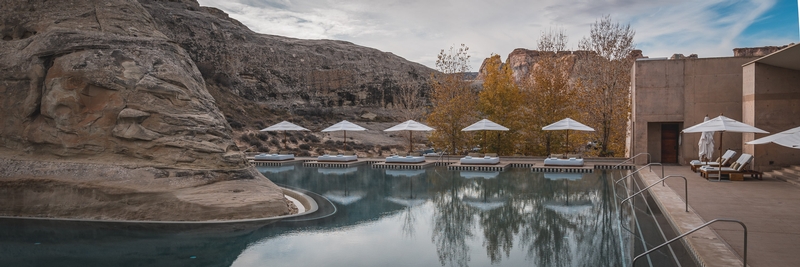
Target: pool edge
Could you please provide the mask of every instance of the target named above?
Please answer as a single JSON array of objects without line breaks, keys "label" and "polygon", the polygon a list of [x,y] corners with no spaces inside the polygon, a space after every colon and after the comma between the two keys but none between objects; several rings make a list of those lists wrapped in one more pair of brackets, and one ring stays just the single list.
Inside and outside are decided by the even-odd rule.
[{"label": "pool edge", "polygon": [[[697,231],[681,240],[688,250],[694,257],[699,266],[742,266],[742,260],[724,240],[710,227],[706,227]],[[654,186],[647,190],[654,196],[653,198],[675,231],[679,234],[685,233],[707,222],[701,218],[691,207],[691,188],[689,188],[689,212],[685,211],[685,201],[673,189],[668,186]],[[638,177],[648,186],[659,181],[660,179],[658,175],[651,171],[643,171],[638,173]]]}]

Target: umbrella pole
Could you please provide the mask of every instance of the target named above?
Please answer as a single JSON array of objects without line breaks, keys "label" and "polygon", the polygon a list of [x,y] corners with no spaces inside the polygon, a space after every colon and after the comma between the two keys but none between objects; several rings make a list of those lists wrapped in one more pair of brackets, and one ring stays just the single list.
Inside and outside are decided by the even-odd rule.
[{"label": "umbrella pole", "polygon": [[483,133],[483,147],[481,148],[484,155],[488,150],[486,148],[486,130],[484,130]]},{"label": "umbrella pole", "polygon": [[567,149],[567,153],[564,154],[569,154],[569,147],[570,149],[569,142],[569,129],[565,130],[567,131],[566,136]]},{"label": "umbrella pole", "polygon": [[284,130],[284,144],[285,148],[287,148],[288,150],[287,138],[286,130]]},{"label": "umbrella pole", "polygon": [[721,170],[723,166],[722,157],[721,159],[722,153],[722,144],[724,131],[720,131],[720,148],[719,146],[720,163],[718,169],[718,181],[721,181]]},{"label": "umbrella pole", "polygon": [[346,139],[346,129],[344,132],[343,144],[344,142],[344,148],[345,152],[347,150]]},{"label": "umbrella pole", "polygon": [[413,149],[413,143],[412,145],[413,136],[413,132],[409,130],[409,151],[407,152],[411,153]]}]

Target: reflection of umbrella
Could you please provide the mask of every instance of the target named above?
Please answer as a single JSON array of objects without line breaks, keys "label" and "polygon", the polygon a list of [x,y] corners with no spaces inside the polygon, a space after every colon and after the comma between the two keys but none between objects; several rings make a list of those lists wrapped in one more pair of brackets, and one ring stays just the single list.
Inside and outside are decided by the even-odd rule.
[{"label": "reflection of umbrella", "polygon": [[409,199],[392,197],[388,197],[385,199],[396,204],[403,205],[409,207],[413,207],[424,203],[428,200],[422,199]]},{"label": "reflection of umbrella", "polygon": [[409,152],[413,151],[412,139],[412,135],[413,131],[433,131],[434,129],[428,126],[413,120],[410,120],[394,126],[383,131],[409,131]]},{"label": "reflection of umbrella", "polygon": [[490,179],[496,178],[499,174],[499,172],[484,172],[464,171],[460,171],[460,176],[467,179],[477,178]]},{"label": "reflection of umbrella", "polygon": [[279,123],[263,129],[259,131],[283,131],[284,133],[284,144],[286,144],[286,131],[310,131],[310,130],[300,126],[294,124],[287,121],[283,121]]},{"label": "reflection of umbrella", "polygon": [[583,213],[590,210],[593,206],[591,201],[587,200],[581,200],[577,201],[548,201],[544,203],[544,207],[564,215],[571,214],[576,214]]},{"label": "reflection of umbrella", "polygon": [[397,177],[404,177],[402,176],[408,177],[412,177],[420,175],[425,173],[425,170],[420,169],[410,170],[403,170],[387,169],[384,174]]},{"label": "reflection of umbrella", "polygon": [[482,148],[485,148],[486,132],[490,130],[493,131],[507,131],[510,129],[491,121],[487,119],[483,119],[469,126],[462,129],[462,131],[483,131],[484,137],[483,139],[484,143]]},{"label": "reflection of umbrella", "polygon": [[345,190],[346,191],[336,190],[326,192],[323,196],[333,201],[342,205],[348,205],[353,203],[361,199],[366,195],[362,192],[352,192]]},{"label": "reflection of umbrella", "polygon": [[566,130],[566,139],[567,147],[570,148],[569,143],[569,130],[584,131],[596,131],[590,127],[573,120],[570,118],[566,118],[552,124],[546,126],[541,129],[544,130]]},{"label": "reflection of umbrella", "polygon": [[499,208],[505,205],[505,199],[498,197],[489,198],[483,197],[479,198],[469,197],[463,197],[462,199],[466,204],[483,211],[487,211]]},{"label": "reflection of umbrella", "polygon": [[[700,161],[706,162],[713,157],[714,143],[713,134],[715,133],[712,131],[706,131],[701,133],[701,137],[698,143],[699,149],[699,157]],[[709,120],[708,116],[704,117],[704,122]]]},{"label": "reflection of umbrella", "polygon": [[747,144],[763,144],[771,142],[779,145],[791,148],[800,149],[797,144],[800,144],[800,127],[796,127],[779,133],[764,137],[751,141],[747,142]]},{"label": "reflection of umbrella", "polygon": [[344,120],[327,128],[322,130],[322,132],[343,131],[344,131],[344,147],[345,151],[347,149],[346,144],[346,132],[349,131],[366,131],[367,129],[350,122],[346,120]]},{"label": "reflection of umbrella", "polygon": [[285,165],[287,166],[273,167],[256,167],[259,172],[277,173],[294,170],[295,169],[294,165]]},{"label": "reflection of umbrella", "polygon": [[[722,144],[722,137],[724,132],[756,133],[769,133],[765,131],[755,127],[729,118],[722,115],[715,118],[693,126],[685,129],[681,132],[690,133],[712,131],[716,131],[720,132],[720,144]],[[721,178],[721,168],[718,168],[719,171],[718,176],[719,181]],[[722,145],[719,146],[720,151],[720,155],[722,155]]]},{"label": "reflection of umbrella", "polygon": [[329,175],[331,174],[340,175],[348,174],[353,173],[357,171],[357,167],[350,167],[348,168],[320,168],[318,169],[318,173]]}]

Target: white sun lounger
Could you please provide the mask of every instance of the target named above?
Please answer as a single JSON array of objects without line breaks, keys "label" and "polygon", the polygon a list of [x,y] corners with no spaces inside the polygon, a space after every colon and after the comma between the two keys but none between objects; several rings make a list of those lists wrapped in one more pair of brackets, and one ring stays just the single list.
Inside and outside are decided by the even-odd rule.
[{"label": "white sun lounger", "polygon": [[582,166],[584,165],[584,161],[585,160],[576,158],[562,159],[554,158],[550,157],[552,158],[546,158],[544,161],[544,165],[547,166]]},{"label": "white sun lounger", "polygon": [[489,165],[497,164],[500,162],[499,157],[489,157],[491,156],[478,157],[465,156],[465,157],[460,159],[460,163],[463,164],[491,164]]},{"label": "white sun lounger", "polygon": [[294,154],[270,154],[262,153],[254,156],[254,160],[267,161],[278,161],[294,159]]},{"label": "white sun lounger", "polygon": [[358,156],[354,155],[338,155],[334,156],[328,155],[322,155],[317,158],[317,161],[339,162],[356,161]]},{"label": "white sun lounger", "polygon": [[[720,163],[716,161],[707,162],[703,162],[699,160],[692,160],[690,163],[691,169],[695,172],[697,172],[697,169],[703,166],[710,166],[715,167],[720,166]],[[720,159],[722,159],[722,166],[727,166],[730,161],[736,154],[736,152],[732,150],[727,150],[722,156]]]},{"label": "white sun lounger", "polygon": [[425,162],[425,157],[423,156],[408,156],[402,157],[404,156],[393,155],[395,156],[386,157],[385,162],[388,163],[416,163]]}]

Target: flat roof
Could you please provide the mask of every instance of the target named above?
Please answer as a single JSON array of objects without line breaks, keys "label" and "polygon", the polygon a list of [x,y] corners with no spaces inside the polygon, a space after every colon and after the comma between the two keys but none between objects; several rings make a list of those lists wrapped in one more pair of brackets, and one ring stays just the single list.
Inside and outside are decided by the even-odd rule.
[{"label": "flat roof", "polygon": [[755,60],[747,63],[742,66],[745,66],[758,62],[759,63],[770,65],[778,67],[796,70],[800,70],[800,43],[790,45],[785,48],[762,57]]}]

